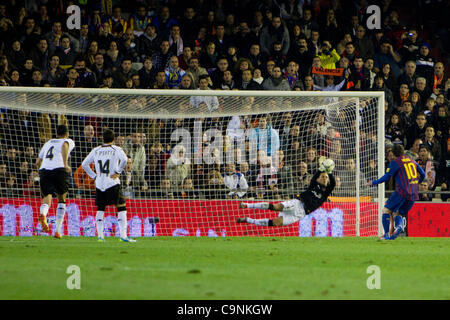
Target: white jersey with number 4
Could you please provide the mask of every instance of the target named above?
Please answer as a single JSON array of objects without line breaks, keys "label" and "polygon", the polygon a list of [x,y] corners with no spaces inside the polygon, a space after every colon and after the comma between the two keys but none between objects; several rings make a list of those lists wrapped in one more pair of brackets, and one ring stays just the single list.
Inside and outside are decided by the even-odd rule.
[{"label": "white jersey with number 4", "polygon": [[65,168],[64,163],[62,155],[62,149],[63,145],[67,142],[69,146],[68,156],[75,146],[74,140],[68,138],[66,139],[62,138],[60,139],[52,139],[46,142],[40,151],[39,157],[42,161],[41,165],[39,169],[51,170],[59,168]]},{"label": "white jersey with number 4", "polygon": [[[121,174],[127,163],[128,159],[124,151],[120,147],[113,145],[102,145],[94,148],[82,163],[82,167],[91,178],[95,180],[95,184],[97,189],[104,191],[120,183],[120,179],[118,178],[112,179],[111,176],[115,174]],[[94,161],[95,168],[95,172],[88,166]]]}]

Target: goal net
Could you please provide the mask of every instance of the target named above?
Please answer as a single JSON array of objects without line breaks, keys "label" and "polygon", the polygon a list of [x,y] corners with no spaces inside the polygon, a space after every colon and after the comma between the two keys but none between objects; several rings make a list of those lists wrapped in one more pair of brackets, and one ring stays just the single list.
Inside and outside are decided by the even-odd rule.
[{"label": "goal net", "polygon": [[[43,232],[38,218],[40,205],[39,176],[35,161],[40,149],[46,141],[55,137],[57,124],[66,124],[75,143],[70,159],[72,169],[63,234],[71,236],[96,236],[95,219],[95,184],[81,168],[82,161],[92,149],[102,143],[102,133],[105,128],[111,128],[116,134],[115,144],[122,147],[130,159],[121,177],[122,191],[127,198],[128,232],[130,237],[153,236],[343,236],[377,236],[380,232],[380,214],[384,199],[383,185],[367,188],[367,182],[384,174],[384,95],[378,92],[282,92],[254,91],[84,89],[0,87],[0,143],[1,151],[0,174],[0,235],[13,236],[49,235]],[[335,163],[336,188],[323,206],[294,224],[281,227],[265,227],[236,223],[237,217],[274,218],[277,212],[238,208],[240,202],[278,202],[290,199],[306,189],[312,176],[323,158],[332,158]],[[109,206],[105,213],[105,236],[119,236],[116,209]],[[55,232],[56,199],[47,215],[51,233]]]}]

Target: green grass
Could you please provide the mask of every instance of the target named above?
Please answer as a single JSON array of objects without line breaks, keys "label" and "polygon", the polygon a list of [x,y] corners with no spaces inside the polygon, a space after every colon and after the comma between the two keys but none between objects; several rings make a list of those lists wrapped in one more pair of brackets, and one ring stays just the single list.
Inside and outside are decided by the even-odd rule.
[{"label": "green grass", "polygon": [[[400,238],[394,241],[381,241],[371,238],[263,238],[246,237],[239,238],[173,237],[140,238],[137,243],[120,243],[117,238],[107,238],[106,243],[99,243],[93,238],[64,238],[60,240],[44,237],[0,237],[0,299],[234,299],[450,299],[450,238]],[[66,283],[69,276],[66,272],[69,265],[78,265],[81,271],[81,290],[67,290]],[[381,289],[369,290],[366,285],[369,276],[366,272],[370,265],[379,265],[381,273]]]}]

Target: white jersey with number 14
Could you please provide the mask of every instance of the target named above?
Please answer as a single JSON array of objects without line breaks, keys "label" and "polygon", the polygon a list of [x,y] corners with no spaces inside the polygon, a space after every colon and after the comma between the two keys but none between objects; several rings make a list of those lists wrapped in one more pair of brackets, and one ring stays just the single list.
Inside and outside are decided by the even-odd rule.
[{"label": "white jersey with number 14", "polygon": [[[120,183],[120,179],[118,178],[112,179],[111,176],[115,174],[121,174],[125,167],[128,159],[124,151],[120,147],[113,145],[102,145],[94,148],[82,163],[82,167],[91,178],[95,180],[95,184],[97,189],[104,191]],[[95,172],[88,166],[94,161],[95,168]]]}]

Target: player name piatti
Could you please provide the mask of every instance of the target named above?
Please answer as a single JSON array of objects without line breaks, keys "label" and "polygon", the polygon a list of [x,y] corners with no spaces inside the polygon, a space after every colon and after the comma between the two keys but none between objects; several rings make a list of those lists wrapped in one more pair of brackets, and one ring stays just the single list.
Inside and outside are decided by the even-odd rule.
[{"label": "player name piatti", "polygon": [[114,156],[116,154],[116,150],[112,149],[114,150],[99,150],[95,153],[97,153],[97,155],[102,156]]}]

